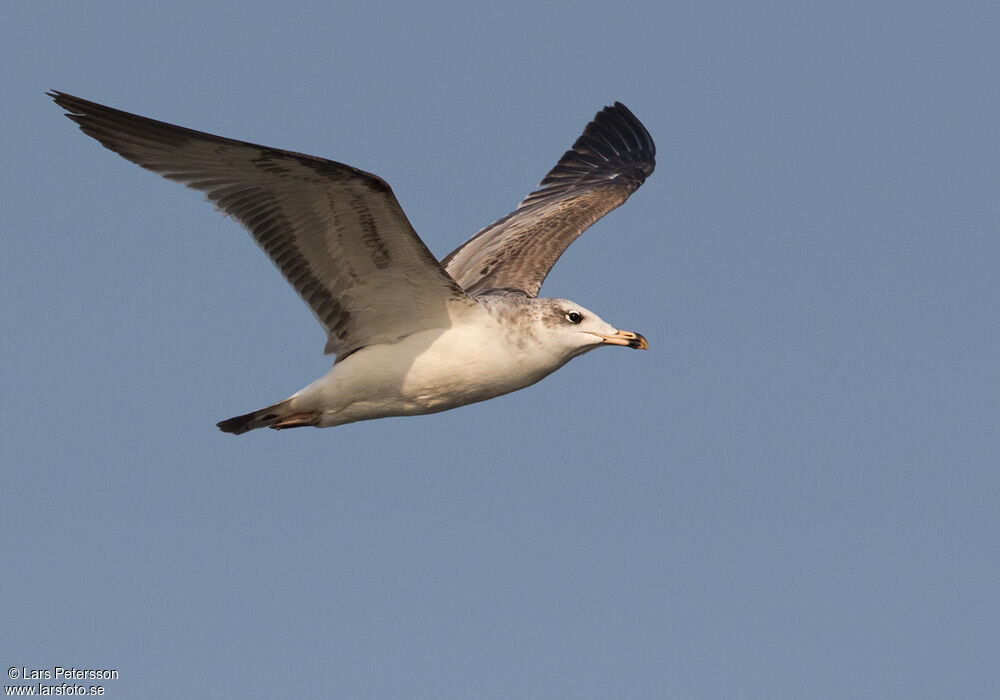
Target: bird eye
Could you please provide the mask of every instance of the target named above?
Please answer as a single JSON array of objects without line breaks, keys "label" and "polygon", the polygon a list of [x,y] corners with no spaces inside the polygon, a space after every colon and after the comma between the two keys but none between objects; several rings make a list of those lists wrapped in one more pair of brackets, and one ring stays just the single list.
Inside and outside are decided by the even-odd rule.
[{"label": "bird eye", "polygon": [[583,320],[583,316],[578,312],[574,311],[566,314],[565,317],[568,321],[574,324],[579,324]]}]

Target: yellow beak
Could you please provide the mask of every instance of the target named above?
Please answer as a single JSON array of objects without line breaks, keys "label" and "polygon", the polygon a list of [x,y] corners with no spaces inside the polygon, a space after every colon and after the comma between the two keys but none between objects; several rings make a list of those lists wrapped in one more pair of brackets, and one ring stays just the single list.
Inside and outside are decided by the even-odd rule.
[{"label": "yellow beak", "polygon": [[635,349],[648,349],[648,344],[645,338],[640,334],[628,331],[618,330],[614,335],[606,335],[594,332],[590,333],[601,338],[604,344],[618,345],[628,347]]}]

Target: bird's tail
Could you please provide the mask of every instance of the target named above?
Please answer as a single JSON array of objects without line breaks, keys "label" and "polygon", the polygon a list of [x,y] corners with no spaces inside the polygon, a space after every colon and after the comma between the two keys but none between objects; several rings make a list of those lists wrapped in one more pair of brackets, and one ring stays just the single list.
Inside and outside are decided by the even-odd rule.
[{"label": "bird's tail", "polygon": [[317,426],[320,417],[315,413],[309,412],[294,412],[290,405],[291,399],[287,399],[270,406],[242,415],[221,421],[216,425],[224,432],[239,435],[258,428],[267,427],[278,429],[312,426]]}]

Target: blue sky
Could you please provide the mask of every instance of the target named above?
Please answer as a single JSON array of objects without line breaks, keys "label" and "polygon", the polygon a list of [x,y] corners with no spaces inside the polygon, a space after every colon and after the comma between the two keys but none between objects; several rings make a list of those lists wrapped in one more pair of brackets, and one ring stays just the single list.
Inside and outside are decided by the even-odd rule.
[{"label": "blue sky", "polygon": [[[18,668],[117,668],[106,697],[634,698],[995,698],[1000,690],[1000,292],[999,8],[995,3],[296,3],[33,3],[8,4],[2,12],[3,228],[0,441],[3,480],[0,660]],[[440,256],[518,203],[604,105],[620,99],[643,121],[658,143],[658,169],[634,197],[575,243],[548,277],[542,295],[573,298],[615,325],[644,333],[651,350],[591,352],[530,389],[441,415],[374,421],[329,429],[223,435],[214,422],[282,398],[327,371],[322,329],[245,232],[184,188],[136,168],[82,135],[42,93],[53,88],[193,128],[340,160],[385,177],[428,246]]]}]

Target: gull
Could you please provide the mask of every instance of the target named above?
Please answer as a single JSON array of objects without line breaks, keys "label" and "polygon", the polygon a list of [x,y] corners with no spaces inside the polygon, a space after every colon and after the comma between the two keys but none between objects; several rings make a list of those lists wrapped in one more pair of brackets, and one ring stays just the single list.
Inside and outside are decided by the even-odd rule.
[{"label": "gull", "polygon": [[47,92],[84,133],[135,164],[200,191],[216,208],[244,226],[314,313],[328,335],[324,353],[336,355],[331,371],[284,400],[216,424],[223,432],[241,434],[257,428],[329,427],[368,419],[434,413],[500,396],[536,383],[579,355],[604,345],[647,349],[647,340],[638,333],[617,329],[572,300],[537,297],[544,278],[568,246],[597,220],[624,202],[655,169],[655,146],[649,132],[620,101],[599,111],[580,137],[514,211],[481,230],[439,262],[417,235],[388,184],[376,175],[331,160],[221,137],[150,119],[56,91]]}]

